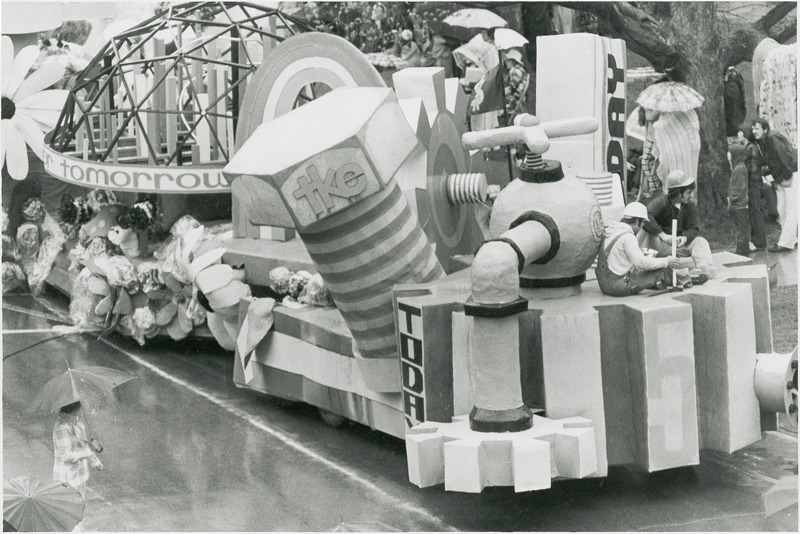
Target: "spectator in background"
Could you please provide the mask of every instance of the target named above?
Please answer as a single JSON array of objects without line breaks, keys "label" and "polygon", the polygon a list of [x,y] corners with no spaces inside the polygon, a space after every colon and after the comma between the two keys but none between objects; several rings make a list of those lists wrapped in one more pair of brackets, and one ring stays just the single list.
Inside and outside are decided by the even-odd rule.
[{"label": "spectator in background", "polygon": [[627,193],[629,197],[636,198],[641,184],[641,160],[643,152],[643,142],[633,137],[628,137],[628,155],[626,163],[627,175]]},{"label": "spectator in background", "polygon": [[505,110],[507,123],[510,124],[514,116],[522,113],[526,113],[525,104],[525,97],[528,86],[530,80],[530,76],[525,69],[523,64],[522,55],[517,49],[510,49],[505,51],[503,59],[504,66],[503,77],[505,96]]},{"label": "spectator in background", "polygon": [[748,170],[745,163],[746,147],[746,140],[737,138],[729,144],[729,154],[732,171],[729,184],[728,201],[728,211],[735,224],[737,230],[736,247],[736,254],[749,257],[750,253],[749,247],[750,239],[750,224],[748,212]]},{"label": "spectator in background", "polygon": [[775,195],[771,184],[765,183],[761,173],[761,168],[763,161],[760,149],[750,128],[745,128],[744,138],[747,142],[745,149],[745,158],[744,162],[748,172],[748,207],[751,235],[751,243],[750,247],[751,252],[766,250],[767,244],[765,222],[765,214],[769,212],[770,206],[776,211]]},{"label": "spectator in background", "polygon": [[452,53],[454,49],[458,47],[458,42],[452,39],[447,38],[441,35],[434,33],[431,39],[431,48],[428,56],[428,61],[424,66],[436,66],[444,68],[445,74],[445,78],[450,78],[455,76],[453,56]]},{"label": "spectator in background", "polygon": [[744,83],[741,74],[737,72],[734,66],[728,66],[724,74],[724,106],[726,129],[726,137],[736,137],[746,116],[746,106],[744,92]]},{"label": "spectator in background", "polygon": [[406,29],[398,33],[395,42],[393,51],[395,55],[408,62],[410,67],[420,67],[422,59],[419,47],[413,39],[413,31]]},{"label": "spectator in background", "polygon": [[752,131],[763,156],[762,175],[772,179],[775,185],[781,234],[776,245],[768,249],[771,252],[780,252],[793,251],[797,243],[798,230],[796,189],[793,180],[794,176],[797,172],[797,155],[796,151],[787,138],[780,134],[771,130],[768,120],[760,118],[752,122]]},{"label": "spectator in background", "polygon": [[639,107],[639,125],[645,127],[645,136],[643,144],[642,155],[639,161],[640,169],[640,187],[637,199],[645,200],[663,190],[663,185],[656,171],[658,164],[655,147],[654,122],[660,118],[660,112]]}]

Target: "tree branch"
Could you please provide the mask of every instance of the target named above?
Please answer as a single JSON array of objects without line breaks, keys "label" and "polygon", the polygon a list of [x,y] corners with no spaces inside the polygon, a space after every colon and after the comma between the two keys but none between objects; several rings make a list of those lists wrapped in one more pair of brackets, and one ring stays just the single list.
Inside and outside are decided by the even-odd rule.
[{"label": "tree branch", "polygon": [[661,23],[645,12],[626,2],[556,2],[554,3],[570,9],[583,11],[594,14],[608,22],[609,26],[613,32],[612,37],[621,38],[625,40],[630,50],[642,56],[650,61],[657,70],[663,68],[666,60],[674,55],[675,49],[668,44],[663,32]]},{"label": "tree branch", "polygon": [[797,6],[796,2],[781,2],[758,21],[756,22],[755,26],[761,29],[764,33],[768,33],[771,28],[778,23],[792,11]]},{"label": "tree branch", "polygon": [[771,35],[776,41],[782,44],[786,44],[791,38],[797,35],[797,26],[796,22],[788,25],[779,32],[775,34]]},{"label": "tree branch", "polygon": [[740,27],[728,35],[725,40],[722,47],[723,52],[720,56],[725,65],[735,65],[744,62],[752,61],[754,48],[767,36],[754,28]]}]

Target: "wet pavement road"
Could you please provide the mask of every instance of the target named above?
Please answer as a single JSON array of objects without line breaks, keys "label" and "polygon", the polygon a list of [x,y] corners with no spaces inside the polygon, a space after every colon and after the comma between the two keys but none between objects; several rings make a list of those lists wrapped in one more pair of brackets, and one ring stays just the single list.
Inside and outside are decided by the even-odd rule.
[{"label": "wet pavement road", "polygon": [[761,496],[781,477],[797,474],[797,439],[766,432],[765,440],[730,455],[702,452],[700,466],[646,475],[615,466],[605,479],[559,482],[549,491],[515,494],[511,488],[488,488],[478,495],[446,493],[441,486],[421,490],[408,482],[403,442],[355,424],[336,429],[326,426],[311,407],[282,403],[258,393],[236,388],[231,381],[233,354],[220,350],[213,341],[150,341],[142,349],[132,339],[114,336],[102,342],[89,335],[74,335],[48,341],[12,356],[14,352],[55,335],[48,329],[62,318],[67,301],[49,293],[44,305],[21,295],[6,295],[3,300],[3,357],[3,388],[3,477],[32,474],[49,479],[52,465],[52,414],[25,412],[25,408],[45,381],[71,366],[104,365],[136,375],[136,379],[117,388],[114,400],[91,415],[90,426],[106,448],[100,455],[106,469],[90,478],[85,526],[88,531],[326,531],[344,523],[379,522],[404,531],[637,531],[796,531],[797,507],[767,518]]}]

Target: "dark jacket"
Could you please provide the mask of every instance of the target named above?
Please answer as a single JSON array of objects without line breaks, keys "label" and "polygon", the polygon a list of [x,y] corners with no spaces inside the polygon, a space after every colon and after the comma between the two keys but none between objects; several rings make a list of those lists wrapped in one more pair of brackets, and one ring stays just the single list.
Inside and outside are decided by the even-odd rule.
[{"label": "dark jacket", "polygon": [[771,174],[776,184],[781,184],[783,181],[791,179],[793,173],[797,171],[797,153],[786,137],[774,131],[770,130],[758,141],[763,153],[764,162],[768,167],[768,173]]},{"label": "dark jacket", "polygon": [[736,136],[742,125],[746,116],[746,109],[744,93],[742,83],[733,77],[729,77],[724,83],[724,107],[726,127],[726,135],[729,137]]},{"label": "dark jacket", "polygon": [[748,183],[751,185],[762,185],[763,182],[761,172],[761,167],[763,163],[763,159],[761,149],[754,139],[746,146],[745,164],[748,171]]},{"label": "dark jacket", "polygon": [[744,144],[736,142],[729,145],[729,151],[731,155],[731,159],[732,171],[729,185],[728,200],[728,210],[731,212],[748,208],[748,170],[745,164],[745,155],[746,149]]},{"label": "dark jacket", "polygon": [[696,205],[689,203],[683,203],[679,208],[670,202],[667,195],[662,192],[658,192],[647,205],[649,220],[644,222],[643,229],[650,234],[656,236],[662,232],[672,235],[672,220],[677,218],[677,236],[686,236],[688,245],[700,234],[698,211]]}]

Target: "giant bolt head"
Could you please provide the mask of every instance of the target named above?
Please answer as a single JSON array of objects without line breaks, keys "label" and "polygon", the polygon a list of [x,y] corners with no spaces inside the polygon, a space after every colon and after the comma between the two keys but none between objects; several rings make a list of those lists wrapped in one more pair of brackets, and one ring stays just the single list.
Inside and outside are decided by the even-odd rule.
[{"label": "giant bolt head", "polygon": [[417,139],[407,122],[392,90],[388,88],[340,88],[259,127],[223,171],[228,178],[241,175],[252,175],[264,180],[277,189],[298,229],[302,231],[387,187],[395,173],[417,144]]}]

